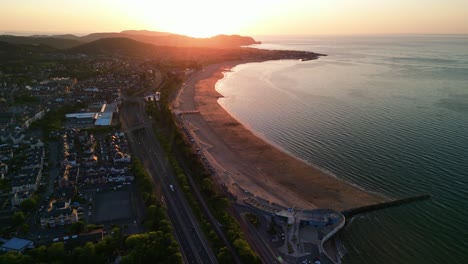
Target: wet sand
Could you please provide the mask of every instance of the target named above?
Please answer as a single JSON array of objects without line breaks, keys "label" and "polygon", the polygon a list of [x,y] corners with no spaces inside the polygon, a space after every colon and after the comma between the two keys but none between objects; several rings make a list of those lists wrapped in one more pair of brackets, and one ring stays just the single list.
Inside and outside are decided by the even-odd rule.
[{"label": "wet sand", "polygon": [[371,193],[367,192],[327,174],[265,142],[262,138],[258,137],[232,117],[217,102],[222,95],[215,90],[215,85],[217,81],[223,78],[223,71],[226,71],[237,65],[248,61],[233,61],[205,67],[203,71],[189,79],[176,100],[175,104],[178,111],[199,109],[199,113],[183,114],[184,123],[194,137],[205,156],[218,173],[217,181],[225,185],[234,193],[239,192],[239,186],[246,190],[271,202],[275,202],[284,206],[307,208],[328,208],[339,210],[366,205],[384,200],[383,198]]}]

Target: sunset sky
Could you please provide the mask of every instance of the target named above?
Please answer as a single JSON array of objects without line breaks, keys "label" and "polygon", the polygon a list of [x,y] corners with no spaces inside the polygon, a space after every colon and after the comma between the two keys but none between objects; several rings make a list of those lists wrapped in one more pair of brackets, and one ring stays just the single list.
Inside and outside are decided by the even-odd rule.
[{"label": "sunset sky", "polygon": [[202,37],[220,34],[238,34],[247,35],[270,34],[408,34],[414,33],[449,34],[468,34],[468,0],[398,0],[386,1],[364,0],[234,0],[230,1],[216,0],[168,0],[164,1],[122,0],[0,0],[0,32],[9,32],[75,33],[80,34],[95,32],[114,32],[129,29],[143,29],[176,33]]}]

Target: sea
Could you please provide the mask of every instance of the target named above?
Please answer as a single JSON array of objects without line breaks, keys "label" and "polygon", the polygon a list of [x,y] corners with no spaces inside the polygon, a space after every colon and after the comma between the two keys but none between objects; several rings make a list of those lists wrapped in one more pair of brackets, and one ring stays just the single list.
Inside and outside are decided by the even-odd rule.
[{"label": "sea", "polygon": [[468,263],[468,35],[379,35],[375,36],[256,36],[262,43],[251,48],[312,51],[329,55],[312,61],[284,60],[242,64],[225,73],[225,77],[217,83],[216,88],[224,97],[218,101],[230,114],[258,135],[287,152],[337,177],[371,192],[393,199],[422,194],[430,194],[433,199],[360,215],[353,218],[335,238],[344,264],[365,263]]}]

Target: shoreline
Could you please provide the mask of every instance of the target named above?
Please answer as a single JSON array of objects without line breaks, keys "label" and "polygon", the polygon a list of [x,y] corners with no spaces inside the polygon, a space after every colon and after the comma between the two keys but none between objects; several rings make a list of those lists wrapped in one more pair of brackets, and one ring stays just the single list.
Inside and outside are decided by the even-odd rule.
[{"label": "shoreline", "polygon": [[385,201],[383,197],[366,191],[319,169],[294,156],[286,151],[258,136],[228,113],[218,102],[222,95],[215,90],[216,83],[224,77],[224,72],[229,71],[237,65],[253,62],[262,62],[267,60],[242,60],[230,61],[206,66],[204,70],[191,77],[186,83],[178,96],[176,104],[178,109],[184,111],[197,109],[200,113],[183,115],[184,122],[205,156],[217,172],[216,181],[225,186],[233,193],[246,190],[269,201],[288,207],[313,208],[328,208],[336,210],[342,210]]}]

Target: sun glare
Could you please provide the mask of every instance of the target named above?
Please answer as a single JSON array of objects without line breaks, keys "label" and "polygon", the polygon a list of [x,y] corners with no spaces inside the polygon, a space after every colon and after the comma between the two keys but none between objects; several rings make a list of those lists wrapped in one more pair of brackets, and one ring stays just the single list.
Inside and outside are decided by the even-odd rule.
[{"label": "sun glare", "polygon": [[214,1],[210,0],[188,1],[175,0],[166,2],[162,5],[151,2],[146,4],[144,8],[139,7],[137,14],[141,22],[149,28],[160,31],[164,31],[197,37],[209,37],[220,34],[241,34],[244,29],[255,20],[259,18],[264,11],[268,11],[269,7],[268,2],[264,0],[256,1],[239,0],[234,2],[230,1]]},{"label": "sun glare", "polygon": [[[217,23],[213,23],[210,19],[206,19],[202,17],[198,18],[193,18],[187,17],[183,20],[175,21],[167,25],[163,25],[165,29],[170,32],[194,37],[209,37],[220,34],[232,34],[233,30],[232,25],[230,28],[228,24],[221,21]],[[159,26],[162,24],[158,23],[154,26]]]}]

